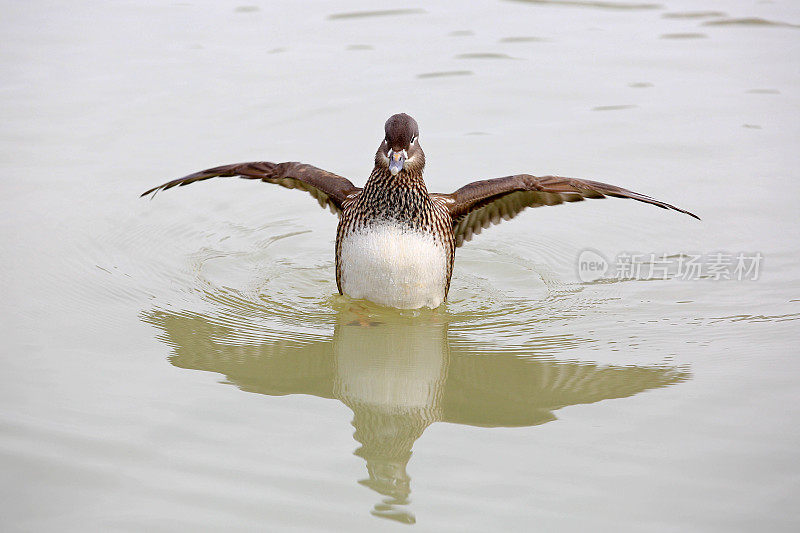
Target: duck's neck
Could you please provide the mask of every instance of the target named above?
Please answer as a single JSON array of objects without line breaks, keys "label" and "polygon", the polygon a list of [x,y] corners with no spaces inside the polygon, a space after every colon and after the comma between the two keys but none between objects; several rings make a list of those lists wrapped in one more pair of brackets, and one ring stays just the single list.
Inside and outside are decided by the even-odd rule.
[{"label": "duck's neck", "polygon": [[411,226],[418,226],[426,217],[422,215],[431,208],[432,204],[422,177],[422,172],[410,172],[403,170],[396,175],[392,175],[388,169],[376,166],[373,170],[358,199],[363,211],[368,212],[376,219],[386,219],[407,224]]},{"label": "duck's neck", "polygon": [[392,175],[388,169],[384,167],[376,165],[373,169],[364,188],[365,193],[369,189],[415,189],[427,195],[427,191],[421,171],[412,172],[407,170],[401,170],[397,175]]}]

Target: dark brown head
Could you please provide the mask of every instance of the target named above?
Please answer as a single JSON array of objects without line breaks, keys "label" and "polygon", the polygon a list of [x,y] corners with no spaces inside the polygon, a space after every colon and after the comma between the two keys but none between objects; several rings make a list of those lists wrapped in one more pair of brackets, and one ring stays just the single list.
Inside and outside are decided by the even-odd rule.
[{"label": "dark brown head", "polygon": [[421,173],[425,163],[425,157],[418,140],[419,130],[417,122],[410,116],[404,113],[392,115],[385,123],[385,137],[378,150],[375,160],[377,165],[388,169],[392,175],[396,175],[402,171],[413,173]]}]

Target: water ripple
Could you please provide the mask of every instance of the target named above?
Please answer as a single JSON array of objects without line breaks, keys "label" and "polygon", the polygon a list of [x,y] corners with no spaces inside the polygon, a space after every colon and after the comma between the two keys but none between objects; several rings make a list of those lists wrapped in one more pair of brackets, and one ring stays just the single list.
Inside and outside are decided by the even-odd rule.
[{"label": "water ripple", "polygon": [[718,11],[691,11],[687,12],[677,12],[663,13],[662,18],[679,19],[694,19],[709,18],[722,17],[726,16],[726,13]]},{"label": "water ripple", "polygon": [[452,71],[442,71],[423,73],[417,75],[417,78],[423,79],[432,78],[450,77],[463,76],[467,76],[475,74],[471,71],[467,70],[454,70]]},{"label": "water ripple", "polygon": [[644,10],[659,9],[663,7],[661,4],[649,3],[623,2],[619,2],[580,0],[509,0],[524,3],[570,7],[589,8],[615,10]]},{"label": "water ripple", "polygon": [[749,17],[745,18],[733,18],[709,21],[704,22],[703,25],[710,26],[736,26],[759,27],[777,27],[800,28],[800,25],[780,21],[776,21],[755,17]]},{"label": "water ripple", "polygon": [[386,16],[393,16],[417,14],[425,14],[426,10],[410,8],[411,9],[394,9],[382,10],[362,11],[338,13],[332,14],[328,16],[328,20],[335,20],[359,18],[381,17]]}]

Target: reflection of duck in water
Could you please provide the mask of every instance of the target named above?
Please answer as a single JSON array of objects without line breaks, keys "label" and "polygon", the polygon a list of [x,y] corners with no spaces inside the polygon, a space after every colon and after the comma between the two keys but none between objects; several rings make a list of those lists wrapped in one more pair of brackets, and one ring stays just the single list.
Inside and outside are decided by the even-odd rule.
[{"label": "reflection of duck in water", "polygon": [[615,186],[587,180],[549,176],[539,177],[524,174],[470,183],[451,194],[428,193],[422,176],[425,164],[425,155],[419,143],[419,129],[415,119],[405,114],[395,114],[386,121],[384,137],[375,156],[375,166],[364,188],[355,187],[348,179],[306,164],[258,162],[227,165],[198,172],[151,189],[142,195],[219,176],[238,176],[304,190],[340,216],[336,242],[336,278],[339,293],[402,309],[440,306],[447,296],[456,248],[486,227],[514,217],[525,208],[559,204],[609,196],[627,198],[696,216],[686,211],[644,195]]},{"label": "reflection of duck in water", "polygon": [[153,311],[143,318],[164,332],[159,337],[175,349],[169,360],[176,366],[220,373],[242,390],[270,395],[303,394],[339,399],[353,411],[354,438],[362,445],[355,453],[366,460],[369,477],[361,482],[386,498],[374,507],[373,514],[409,523],[416,520],[407,508],[411,482],[406,470],[414,443],[431,423],[440,421],[486,427],[535,426],[555,419],[553,411],[566,406],[631,396],[645,390],[671,385],[687,378],[689,374],[671,366],[601,366],[592,363],[560,362],[534,357],[517,357],[499,350],[477,349],[448,335],[447,315],[433,312],[428,320],[386,313],[377,318],[377,325],[362,328],[346,311],[339,314],[332,338],[313,342],[275,339],[274,332],[264,331],[263,344],[254,344],[253,331],[248,331],[246,342],[237,343],[237,330],[200,314]]}]

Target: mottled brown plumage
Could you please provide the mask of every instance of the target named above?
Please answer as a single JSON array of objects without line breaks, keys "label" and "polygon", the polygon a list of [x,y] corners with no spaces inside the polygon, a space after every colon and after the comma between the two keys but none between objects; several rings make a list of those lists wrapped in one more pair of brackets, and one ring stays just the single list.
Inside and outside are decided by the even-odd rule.
[{"label": "mottled brown plumage", "polygon": [[[362,297],[398,307],[413,307],[417,301],[414,290],[444,292],[426,302],[434,307],[446,298],[452,273],[455,249],[489,226],[514,217],[526,208],[580,201],[589,198],[615,197],[632,199],[699,218],[692,213],[644,195],[615,186],[593,181],[552,176],[538,177],[524,174],[473,182],[450,194],[428,193],[423,178],[425,156],[418,141],[419,130],[416,121],[405,113],[389,117],[385,125],[385,136],[375,155],[375,167],[362,190],[345,178],[310,165],[294,162],[281,163],[257,162],[227,165],[201,171],[148,190],[142,196],[214,177],[239,177],[258,180],[307,191],[324,207],[339,215],[336,245],[336,279],[340,293],[373,294]],[[403,271],[403,266],[386,261],[386,254],[394,253],[391,243],[380,243],[382,250],[374,257],[369,256],[370,251],[356,248],[357,255],[343,256],[343,244],[357,235],[366,235],[379,228],[384,232],[386,227],[401,235],[415,235],[424,240],[411,243],[412,249],[424,241],[431,256]],[[428,264],[437,264],[434,255],[443,253],[446,261],[440,285],[426,286],[414,283],[417,276],[430,274],[418,270]],[[354,277],[371,267],[372,284],[392,290],[405,283],[402,295],[389,296],[387,301],[374,293],[375,286],[363,287],[366,281]],[[404,248],[413,263],[417,257]],[[370,264],[352,265],[348,262],[366,262]],[[348,268],[354,273],[347,279]]]}]

